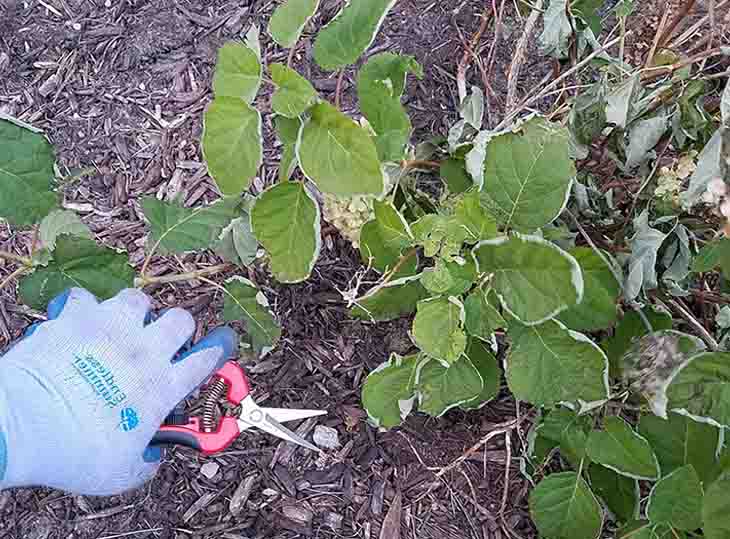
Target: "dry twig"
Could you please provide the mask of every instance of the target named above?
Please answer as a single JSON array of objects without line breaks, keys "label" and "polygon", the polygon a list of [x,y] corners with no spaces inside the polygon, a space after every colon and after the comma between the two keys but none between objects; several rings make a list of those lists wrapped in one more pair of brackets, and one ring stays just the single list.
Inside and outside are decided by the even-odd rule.
[{"label": "dry twig", "polygon": [[507,95],[505,109],[505,113],[509,113],[516,105],[516,92],[521,70],[525,62],[527,49],[530,38],[541,14],[541,9],[543,5],[543,0],[536,0],[533,9],[528,18],[524,26],[523,32],[516,46],[513,59],[510,65],[507,84]]}]

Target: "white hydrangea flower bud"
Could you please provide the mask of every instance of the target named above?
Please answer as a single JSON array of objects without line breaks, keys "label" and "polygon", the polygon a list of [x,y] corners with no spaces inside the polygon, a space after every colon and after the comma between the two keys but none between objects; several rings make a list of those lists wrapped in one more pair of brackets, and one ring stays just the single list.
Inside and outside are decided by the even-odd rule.
[{"label": "white hydrangea flower bud", "polygon": [[727,218],[730,218],[730,200],[726,199],[725,199],[720,206],[720,211],[723,216]]}]

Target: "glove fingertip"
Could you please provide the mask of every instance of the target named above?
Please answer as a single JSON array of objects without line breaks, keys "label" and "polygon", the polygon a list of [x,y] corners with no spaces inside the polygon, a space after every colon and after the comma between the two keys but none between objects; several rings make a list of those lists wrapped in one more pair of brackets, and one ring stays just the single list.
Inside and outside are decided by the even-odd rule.
[{"label": "glove fingertip", "polygon": [[218,364],[219,369],[225,361],[235,356],[237,351],[238,343],[238,335],[233,329],[227,326],[223,326],[215,329],[190,348],[190,350],[182,354],[174,363],[178,363],[185,360],[193,354],[212,348],[220,348],[220,356]]},{"label": "glove fingertip", "polygon": [[48,304],[47,309],[47,316],[49,320],[53,320],[59,317],[63,310],[70,295],[71,289],[67,289],[62,293],[53,298]]},{"label": "glove fingertip", "polygon": [[160,462],[162,457],[162,449],[158,446],[147,446],[143,454],[143,461],[146,463],[153,463],[155,464]]}]

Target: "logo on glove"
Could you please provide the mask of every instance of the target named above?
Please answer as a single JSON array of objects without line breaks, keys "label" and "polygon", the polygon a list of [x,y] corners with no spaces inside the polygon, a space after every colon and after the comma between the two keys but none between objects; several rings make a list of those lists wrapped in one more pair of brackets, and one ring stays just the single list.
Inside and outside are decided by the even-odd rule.
[{"label": "logo on glove", "polygon": [[101,362],[90,355],[83,356],[79,355],[74,355],[73,365],[80,374],[89,384],[99,397],[103,399],[108,407],[112,408],[121,403],[125,400],[127,396],[116,383],[112,372],[105,367]]},{"label": "logo on glove", "polygon": [[121,412],[121,418],[120,427],[124,432],[128,432],[136,428],[139,424],[139,418],[137,412],[132,408],[124,408]]}]

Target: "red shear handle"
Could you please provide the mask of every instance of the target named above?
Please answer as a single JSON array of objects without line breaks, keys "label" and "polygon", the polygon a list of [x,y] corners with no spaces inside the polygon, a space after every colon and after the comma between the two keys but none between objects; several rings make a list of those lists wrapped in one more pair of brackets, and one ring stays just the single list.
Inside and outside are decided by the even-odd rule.
[{"label": "red shear handle", "polygon": [[242,368],[235,362],[228,360],[220,370],[216,371],[213,377],[219,377],[226,381],[228,387],[227,400],[234,405],[240,404],[250,393],[250,387],[249,382]]},{"label": "red shear handle", "polygon": [[202,432],[200,426],[198,418],[191,418],[187,425],[172,425],[162,426],[157,432],[149,445],[182,445],[197,450],[205,455],[209,455],[223,451],[241,434],[235,417],[226,416],[222,418],[217,430],[209,433]]},{"label": "red shear handle", "polygon": [[[219,452],[228,447],[240,433],[236,418],[224,416],[214,432],[202,432],[199,418],[192,417],[186,425],[163,425],[157,432],[151,441],[149,445],[183,445],[199,451],[207,455]],[[242,368],[235,362],[229,361],[212,376],[223,379],[227,385],[227,400],[234,405],[238,405],[249,395],[250,387],[248,380]]]}]

